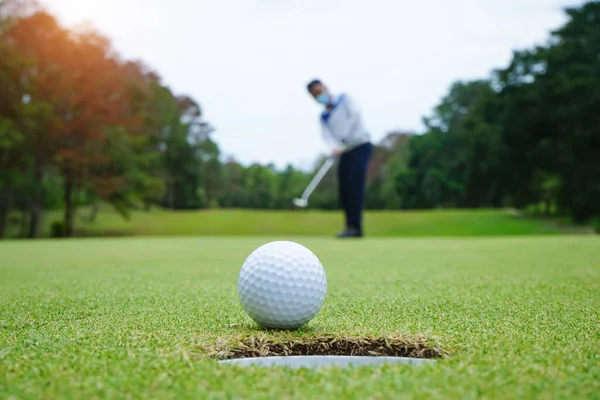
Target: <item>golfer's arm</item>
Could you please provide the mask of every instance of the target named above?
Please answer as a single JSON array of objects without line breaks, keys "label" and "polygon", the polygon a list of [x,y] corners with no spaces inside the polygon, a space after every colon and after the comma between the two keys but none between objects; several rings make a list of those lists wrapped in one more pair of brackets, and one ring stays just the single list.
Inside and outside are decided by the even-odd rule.
[{"label": "golfer's arm", "polygon": [[348,109],[349,113],[348,122],[348,130],[346,136],[348,138],[352,137],[360,122],[361,112],[351,97],[347,96],[346,100],[346,105]]},{"label": "golfer's arm", "polygon": [[322,123],[322,135],[326,144],[333,150],[334,149],[338,150],[343,151],[343,149],[342,144],[337,141],[330,130],[327,126],[326,124]]},{"label": "golfer's arm", "polygon": [[[332,147],[338,151],[343,153],[348,150],[352,147],[351,141],[355,135],[355,131],[360,124],[360,112],[355,108],[354,108],[351,103],[347,105],[349,113],[347,119],[345,123],[345,131],[344,137],[349,143],[342,143],[329,133],[327,133],[330,140],[333,144]],[[328,128],[324,126],[324,130]]]}]

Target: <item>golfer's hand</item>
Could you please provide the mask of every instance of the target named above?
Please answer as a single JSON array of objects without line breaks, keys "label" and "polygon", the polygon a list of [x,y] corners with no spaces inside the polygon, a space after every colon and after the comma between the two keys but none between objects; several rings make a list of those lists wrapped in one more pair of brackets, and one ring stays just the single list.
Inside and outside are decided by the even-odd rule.
[{"label": "golfer's hand", "polygon": [[337,149],[336,149],[334,150],[333,150],[331,154],[333,155],[331,156],[336,158],[340,156],[341,154],[341,150]]}]

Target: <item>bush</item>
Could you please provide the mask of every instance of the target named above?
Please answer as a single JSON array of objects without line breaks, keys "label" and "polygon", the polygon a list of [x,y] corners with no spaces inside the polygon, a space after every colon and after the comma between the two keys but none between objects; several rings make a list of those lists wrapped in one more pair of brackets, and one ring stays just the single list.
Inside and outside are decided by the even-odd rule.
[{"label": "bush", "polygon": [[65,233],[65,226],[64,222],[60,220],[55,220],[51,225],[51,235],[54,239],[55,238],[63,237]]},{"label": "bush", "polygon": [[600,234],[600,217],[595,217],[592,221],[592,226],[594,229],[595,233]]}]

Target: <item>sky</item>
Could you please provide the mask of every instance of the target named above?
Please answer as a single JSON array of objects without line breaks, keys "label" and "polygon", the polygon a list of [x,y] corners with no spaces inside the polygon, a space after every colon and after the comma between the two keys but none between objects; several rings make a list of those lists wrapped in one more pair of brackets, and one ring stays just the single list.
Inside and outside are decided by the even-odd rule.
[{"label": "sky", "polygon": [[313,78],[320,78],[335,93],[345,92],[352,95],[362,110],[364,120],[375,143],[394,130],[422,132],[422,116],[429,115],[454,81],[488,77],[492,69],[507,66],[514,50],[544,43],[551,31],[566,22],[562,8],[582,1],[532,0],[422,0],[410,2],[397,0],[206,0],[41,0],[42,4],[67,27],[87,22],[111,39],[116,50],[125,58],[142,60],[160,74],[174,92],[192,96],[201,105],[205,118],[217,129],[213,135],[224,154],[232,156],[242,163],[272,163],[281,168],[290,163],[301,168],[311,168],[317,157],[329,150],[322,140],[318,118],[321,108],[306,92],[305,84]]}]

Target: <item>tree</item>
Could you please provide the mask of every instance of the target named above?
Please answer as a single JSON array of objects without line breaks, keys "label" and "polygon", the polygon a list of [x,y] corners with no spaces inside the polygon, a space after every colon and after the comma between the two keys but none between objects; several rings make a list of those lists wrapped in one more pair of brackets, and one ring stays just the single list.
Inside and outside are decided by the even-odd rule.
[{"label": "tree", "polygon": [[412,133],[390,132],[374,150],[373,155],[369,164],[367,175],[366,202],[366,208],[375,209],[397,209],[401,207],[402,201],[402,197],[397,189],[395,181],[398,175],[404,172],[407,168],[408,156],[408,144]]},{"label": "tree", "polygon": [[562,185],[558,192],[558,204],[564,210],[568,210],[576,221],[585,222],[596,216],[600,216],[600,164],[598,156],[600,152],[600,120],[597,113],[600,108],[600,32],[600,2],[591,1],[580,7],[566,9],[569,20],[564,26],[552,33],[551,44],[545,53],[544,73],[539,76],[538,81],[544,95],[553,100],[554,106],[555,135],[552,139],[559,167],[558,177]]},{"label": "tree", "polygon": [[36,237],[42,210],[43,186],[45,168],[50,163],[56,149],[55,142],[47,132],[52,129],[53,119],[53,98],[52,93],[60,76],[59,55],[68,42],[68,34],[57,23],[53,17],[44,12],[37,12],[29,16],[15,19],[3,32],[2,41],[9,44],[5,50],[13,54],[3,66],[3,71],[12,71],[11,81],[6,94],[3,111],[13,122],[15,128],[22,136],[22,148],[18,149],[28,154],[25,171],[28,175],[28,181],[24,184],[29,200],[30,217],[28,237]]},{"label": "tree", "polygon": [[162,132],[163,164],[166,181],[166,194],[163,204],[166,208],[177,209],[196,209],[204,206],[204,196],[201,190],[201,155],[196,147],[203,139],[193,134],[201,135],[197,130],[197,120],[201,113],[199,107],[191,98],[185,97],[175,98],[167,88],[162,88],[162,94],[161,119],[164,123]]},{"label": "tree", "polygon": [[245,194],[247,193],[245,189],[246,185],[244,167],[233,159],[227,159],[223,165],[223,185],[222,190],[219,195],[219,203],[220,207],[229,208],[236,208],[247,207],[248,205]]},{"label": "tree", "polygon": [[547,46],[516,52],[512,62],[507,68],[498,72],[498,80],[501,90],[503,139],[506,147],[510,149],[508,163],[515,172],[510,186],[516,194],[514,202],[519,207],[538,202],[555,202],[560,213],[572,215],[575,220],[584,222],[600,212],[600,167],[597,161],[600,148],[600,125],[597,118],[600,102],[598,72],[600,68],[600,61],[597,56],[600,51],[600,3],[592,1],[578,8],[570,8],[566,10],[569,20],[563,27],[553,32]]},{"label": "tree", "polygon": [[489,81],[477,80],[470,82],[455,82],[451,87],[449,92],[433,110],[433,115],[424,119],[427,131],[423,135],[414,137],[410,142],[407,169],[399,170],[395,179],[397,191],[403,195],[403,207],[429,208],[434,207],[461,207],[466,204],[465,193],[466,173],[469,163],[467,145],[470,139],[465,123],[485,96],[491,96],[492,90]]},{"label": "tree", "polygon": [[204,190],[205,200],[206,207],[214,207],[218,206],[218,202],[219,194],[223,187],[223,171],[220,156],[219,146],[208,136],[198,144],[198,152],[200,153],[201,163],[201,184]]}]

